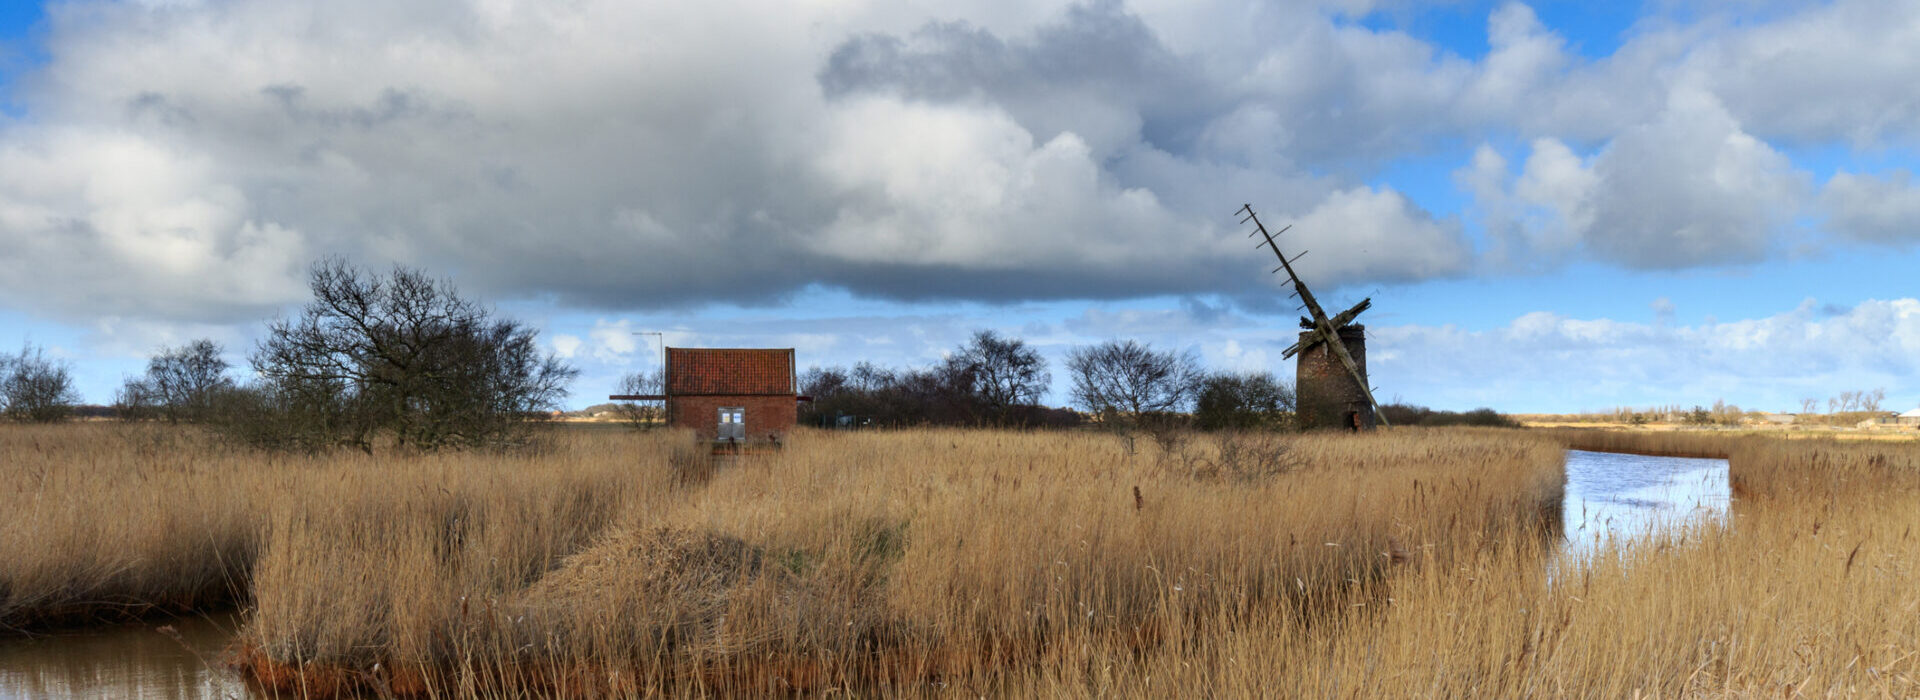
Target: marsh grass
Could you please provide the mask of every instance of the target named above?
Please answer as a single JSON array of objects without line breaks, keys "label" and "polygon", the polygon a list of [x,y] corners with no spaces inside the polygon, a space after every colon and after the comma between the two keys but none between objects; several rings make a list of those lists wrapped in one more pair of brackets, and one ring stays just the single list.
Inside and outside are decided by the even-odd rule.
[{"label": "marsh grass", "polygon": [[1196,639],[1271,610],[1305,621],[1377,592],[1392,569],[1452,556],[1456,542],[1539,536],[1560,495],[1559,448],[1546,440],[1414,431],[1373,439],[1332,436],[1185,443],[1180,454],[1130,453],[1107,435],[933,430],[858,434],[804,433],[775,455],[716,458],[686,450],[674,434],[560,433],[542,453],[266,457],[195,437],[119,426],[72,426],[4,432],[14,462],[4,477],[21,515],[5,522],[4,618],[24,628],[64,615],[111,616],[114,605],[182,610],[240,598],[249,608],[240,662],[261,680],[299,694],[328,695],[347,691],[509,694],[558,689],[679,693],[1005,683],[1015,670],[1080,647],[1110,646],[1136,653]]},{"label": "marsh grass", "polygon": [[[1390,569],[1412,563],[1408,551],[1445,559],[1461,539],[1541,537],[1560,497],[1559,449],[1547,441],[1411,432],[1384,439],[1301,437],[1286,450],[1301,462],[1283,473],[1264,466],[1220,463],[1252,452],[1237,446],[1196,458],[1218,466],[1200,475],[1165,454],[1128,454],[1119,442],[1101,435],[926,430],[894,433],[803,434],[778,454],[698,463],[666,444],[636,445],[628,466],[637,479],[660,482],[632,493],[601,533],[588,539],[529,537],[518,525],[549,511],[549,497],[491,495],[480,505],[414,488],[347,489],[324,499],[331,506],[274,522],[257,567],[253,623],[246,634],[264,676],[304,665],[349,672],[344,676],[287,675],[283,683],[317,694],[370,685],[507,695],[542,688],[585,694],[819,691],[836,687],[996,686],[1069,647],[1093,645],[1139,652],[1206,636],[1260,611],[1275,610],[1306,620],[1376,592]],[[511,485],[467,484],[473,494],[568,492],[522,479]],[[692,467],[713,472],[699,484],[678,477]]]},{"label": "marsh grass", "polygon": [[1170,649],[1096,675],[1081,664],[1030,673],[1020,688],[1051,695],[1080,696],[1153,689],[1165,695],[1196,687],[1223,696],[1283,695],[1421,697],[1798,697],[1839,696],[1912,697],[1920,692],[1920,595],[1920,455],[1912,445],[1725,438],[1718,446],[1694,439],[1686,449],[1729,454],[1734,478],[1745,483],[1730,522],[1703,521],[1637,541],[1617,541],[1577,561],[1542,567],[1546,552],[1521,539],[1470,552],[1448,565],[1409,569],[1390,577],[1387,605],[1359,609],[1334,624],[1304,627],[1285,617],[1257,620],[1190,648]]},{"label": "marsh grass", "polygon": [[0,523],[0,619],[24,628],[79,611],[188,608],[239,595],[248,610],[236,661],[253,679],[296,696],[493,697],[814,694],[1124,696],[1341,696],[1914,695],[1920,621],[1915,571],[1920,554],[1920,454],[1913,445],[1695,436],[1625,451],[1729,455],[1737,492],[1733,519],[1612,544],[1573,562],[1557,561],[1562,436],[1539,432],[1396,430],[1375,436],[1296,436],[1277,444],[1193,439],[1174,452],[1127,449],[1110,435],[929,430],[858,434],[802,433],[776,455],[718,458],[681,448],[681,436],[606,431],[557,434],[542,453],[267,458],[173,432],[129,432],[119,425],[0,430],[10,460],[0,478],[0,502],[21,516]]}]

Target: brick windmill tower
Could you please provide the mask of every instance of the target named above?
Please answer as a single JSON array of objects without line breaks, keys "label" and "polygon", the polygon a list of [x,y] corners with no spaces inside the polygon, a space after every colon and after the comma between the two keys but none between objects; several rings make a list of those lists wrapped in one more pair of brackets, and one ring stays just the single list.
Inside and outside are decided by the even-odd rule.
[{"label": "brick windmill tower", "polygon": [[1251,222],[1255,229],[1249,236],[1262,236],[1261,245],[1271,250],[1282,264],[1272,272],[1285,271],[1303,307],[1312,317],[1300,317],[1301,332],[1298,341],[1284,352],[1284,358],[1298,357],[1296,376],[1297,415],[1301,426],[1307,429],[1328,428],[1362,431],[1389,424],[1379,411],[1366,375],[1364,326],[1352,322],[1371,306],[1368,298],[1335,316],[1328,317],[1313,295],[1291,266],[1307,253],[1288,258],[1278,248],[1275,237],[1291,227],[1269,234],[1249,203],[1238,212],[1245,215],[1241,224]]}]

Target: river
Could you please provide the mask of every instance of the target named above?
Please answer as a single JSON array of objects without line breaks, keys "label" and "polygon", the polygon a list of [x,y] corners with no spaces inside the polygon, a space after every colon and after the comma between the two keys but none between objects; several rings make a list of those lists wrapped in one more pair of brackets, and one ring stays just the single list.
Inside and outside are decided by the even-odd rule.
[{"label": "river", "polygon": [[1727,516],[1731,501],[1728,461],[1724,459],[1701,459],[1648,456],[1569,450],[1567,454],[1567,481],[1562,520],[1569,553],[1579,556],[1611,538],[1642,536],[1659,529],[1702,519],[1721,519]]}]

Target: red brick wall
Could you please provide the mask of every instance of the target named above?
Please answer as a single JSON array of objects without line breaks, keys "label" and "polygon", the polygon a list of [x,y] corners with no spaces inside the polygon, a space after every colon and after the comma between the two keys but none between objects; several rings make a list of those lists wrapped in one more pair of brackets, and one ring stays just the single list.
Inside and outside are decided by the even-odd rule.
[{"label": "red brick wall", "polygon": [[[1296,385],[1297,417],[1300,426],[1307,429],[1349,429],[1353,427],[1348,414],[1359,416],[1361,429],[1373,429],[1377,421],[1371,406],[1359,385],[1325,343],[1320,343],[1297,355]],[[1339,330],[1339,334],[1361,374],[1365,376],[1367,370],[1364,333],[1364,325],[1354,324]],[[1312,332],[1302,332],[1299,337],[1303,345],[1313,337]]]},{"label": "red brick wall", "polygon": [[766,440],[771,434],[783,438],[797,421],[797,403],[794,395],[780,396],[680,396],[669,399],[670,424],[694,430],[700,438],[710,440],[717,437],[718,408],[736,406],[745,408],[746,434],[750,441]]}]

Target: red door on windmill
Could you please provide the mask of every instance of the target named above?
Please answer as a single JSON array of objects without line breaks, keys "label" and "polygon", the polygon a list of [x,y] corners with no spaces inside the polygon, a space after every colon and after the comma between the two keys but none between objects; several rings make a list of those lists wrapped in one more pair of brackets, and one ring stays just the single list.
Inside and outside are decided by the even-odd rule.
[{"label": "red door on windmill", "polygon": [[725,442],[780,442],[796,422],[798,401],[793,349],[695,348],[666,348],[665,393],[668,422],[672,426],[692,429],[701,439]]}]

